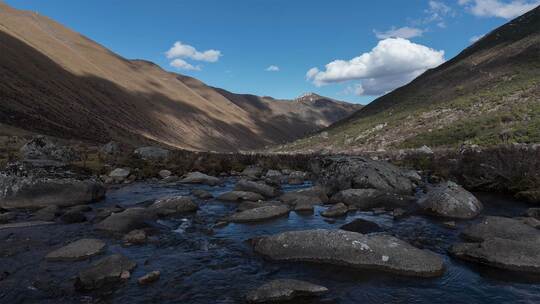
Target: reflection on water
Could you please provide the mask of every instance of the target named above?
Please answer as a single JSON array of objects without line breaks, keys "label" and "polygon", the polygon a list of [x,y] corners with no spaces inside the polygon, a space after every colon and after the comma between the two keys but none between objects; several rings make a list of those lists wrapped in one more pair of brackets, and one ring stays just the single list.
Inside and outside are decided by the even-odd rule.
[{"label": "reflection on water", "polygon": [[[219,229],[212,229],[214,224],[235,210],[235,204],[212,200],[208,201],[197,200],[201,208],[197,213],[159,221],[153,224],[157,230],[146,245],[125,248],[119,245],[121,240],[112,239],[93,231],[91,224],[56,225],[0,232],[0,270],[9,272],[8,277],[0,282],[0,303],[93,303],[97,302],[124,303],[241,303],[247,291],[271,279],[290,278],[305,280],[328,287],[332,291],[318,302],[327,303],[540,303],[540,287],[538,279],[477,266],[449,258],[445,253],[451,244],[459,240],[459,232],[468,222],[457,222],[457,229],[446,228],[441,221],[420,216],[413,216],[395,221],[387,214],[374,215],[370,212],[351,213],[346,217],[330,220],[320,217],[320,211],[326,207],[316,207],[314,214],[298,214],[292,211],[288,217],[257,224],[232,224]],[[384,230],[419,247],[432,250],[444,256],[447,267],[446,275],[433,279],[405,277],[362,270],[353,270],[342,267],[300,263],[281,263],[266,261],[252,252],[247,240],[257,236],[292,230],[319,228],[335,229],[357,217],[378,223]],[[109,294],[95,293],[83,294],[75,292],[72,287],[74,275],[93,261],[47,263],[42,259],[51,249],[84,236],[101,238],[108,242],[107,253],[122,253],[139,264],[126,285]],[[231,189],[234,181],[230,180],[222,187],[168,185],[141,183],[110,191],[106,200],[94,206],[105,206],[117,204],[127,207],[147,203],[157,198],[172,195],[189,195],[191,186],[208,190],[217,195]],[[478,194],[486,207],[486,214],[520,216],[527,206],[498,195]],[[150,286],[138,286],[135,279],[152,270],[160,270],[161,279]],[[310,185],[287,187],[290,191]]]}]

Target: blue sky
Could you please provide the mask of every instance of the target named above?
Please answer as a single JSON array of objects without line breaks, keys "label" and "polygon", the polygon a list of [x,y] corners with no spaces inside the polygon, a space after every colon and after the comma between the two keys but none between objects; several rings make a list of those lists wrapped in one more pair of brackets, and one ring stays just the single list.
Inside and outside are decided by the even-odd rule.
[{"label": "blue sky", "polygon": [[313,92],[338,99],[367,104],[377,96],[408,81],[425,70],[453,57],[471,43],[471,39],[482,35],[538,4],[539,0],[426,0],[348,1],[234,0],[160,1],[136,0],[100,0],[84,1],[62,0],[6,0],[8,4],[20,9],[33,10],[50,17],[74,30],[83,34],[126,58],[151,60],[166,69],[195,77],[209,84],[235,92],[272,96],[278,98],[293,98],[305,92]]}]

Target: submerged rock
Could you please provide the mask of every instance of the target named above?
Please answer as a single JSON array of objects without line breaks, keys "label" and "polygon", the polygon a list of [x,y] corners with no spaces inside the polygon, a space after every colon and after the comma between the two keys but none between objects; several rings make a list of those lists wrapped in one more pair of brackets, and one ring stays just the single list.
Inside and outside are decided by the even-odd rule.
[{"label": "submerged rock", "polygon": [[200,189],[195,189],[190,192],[196,197],[202,199],[208,199],[213,198],[213,194],[208,191]]},{"label": "submerged rock", "polygon": [[46,259],[50,261],[66,261],[83,260],[96,255],[102,253],[105,247],[105,243],[103,241],[96,239],[80,239],[47,254]]},{"label": "submerged rock", "polygon": [[62,179],[6,176],[0,174],[0,207],[7,209],[22,208],[33,209],[37,209],[53,205],[58,206],[71,206],[93,202],[103,198],[105,194],[105,189],[102,184],[92,180],[78,180],[67,178]]},{"label": "submerged rock", "polygon": [[244,191],[232,191],[221,194],[217,198],[218,200],[227,201],[255,201],[264,200],[263,196],[257,193],[250,192]]},{"label": "submerged rock", "polygon": [[337,204],[332,206],[326,210],[321,213],[322,216],[327,217],[339,217],[344,215],[348,212],[348,208],[345,204],[341,203],[339,203]]},{"label": "submerged rock", "polygon": [[161,199],[158,200],[149,207],[149,209],[159,216],[167,216],[186,212],[190,212],[197,211],[198,207],[189,197],[181,196],[176,196],[178,197],[173,197]]},{"label": "submerged rock", "polygon": [[288,279],[279,279],[271,281],[248,293],[245,299],[250,303],[257,303],[274,302],[291,300],[298,297],[315,296],[328,292],[326,287],[303,281]]},{"label": "submerged rock", "polygon": [[124,235],[123,239],[124,243],[126,246],[133,245],[143,244],[145,243],[147,239],[147,235],[145,231],[140,229],[136,229],[131,231],[125,235]]},{"label": "submerged rock", "polygon": [[278,195],[279,191],[273,187],[263,183],[259,183],[251,181],[245,180],[241,180],[236,184],[234,189],[237,191],[244,191],[257,193],[262,195],[266,197],[274,197]]},{"label": "submerged rock", "polygon": [[154,218],[156,215],[145,208],[130,208],[118,213],[114,213],[109,216],[102,221],[95,225],[96,229],[110,232],[123,233],[136,229],[146,227],[146,221]]},{"label": "submerged rock", "polygon": [[438,216],[462,219],[471,219],[479,215],[483,209],[482,203],[472,194],[460,186],[452,182],[448,182],[429,187],[426,195],[418,201],[418,205],[425,211]]},{"label": "submerged rock", "polygon": [[331,201],[335,203],[341,202],[349,206],[355,207],[357,209],[362,210],[366,210],[374,208],[389,208],[406,207],[410,206],[413,199],[411,196],[407,196],[391,193],[376,189],[346,189],[339,192],[332,196]]},{"label": "submerged rock", "polygon": [[124,281],[130,277],[130,272],[135,268],[137,264],[126,257],[119,254],[108,256],[98,261],[88,268],[80,272],[75,283],[75,287],[80,290],[92,290],[104,287],[110,287],[110,284],[116,284]]},{"label": "submerged rock", "polygon": [[367,235],[341,230],[332,230],[316,229],[318,230],[295,231],[287,232],[254,240],[254,251],[274,260],[287,261],[299,261],[323,263],[341,265],[362,269],[373,269],[406,275],[430,277],[441,275],[444,271],[444,264],[442,258],[430,251],[418,249],[407,243],[392,236],[381,234]]},{"label": "submerged rock", "polygon": [[373,222],[358,218],[359,219],[356,219],[351,222],[341,226],[340,229],[348,231],[356,232],[364,234],[383,231],[383,229],[377,224]]},{"label": "submerged rock", "polygon": [[209,185],[212,186],[218,185],[220,183],[220,179],[216,177],[207,175],[200,172],[191,172],[186,175],[187,176],[179,181],[182,183],[203,184]]},{"label": "submerged rock", "polygon": [[229,217],[229,221],[238,223],[251,222],[262,221],[286,215],[290,212],[288,206],[279,206],[269,205],[271,206],[266,206],[250,209],[234,214]]},{"label": "submerged rock", "polygon": [[160,272],[158,271],[153,271],[151,272],[146,274],[138,279],[138,283],[141,285],[144,285],[152,283],[156,281],[160,278]]}]

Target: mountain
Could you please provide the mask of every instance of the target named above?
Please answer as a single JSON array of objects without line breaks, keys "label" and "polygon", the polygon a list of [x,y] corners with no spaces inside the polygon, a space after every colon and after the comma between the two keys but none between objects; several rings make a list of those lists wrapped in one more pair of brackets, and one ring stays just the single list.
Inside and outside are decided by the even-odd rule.
[{"label": "mountain", "polygon": [[450,60],[436,68],[427,71],[410,83],[379,98],[347,118],[314,135],[277,148],[281,151],[314,151],[323,150],[347,152],[358,151],[373,151],[381,149],[414,148],[424,145],[439,147],[452,147],[465,143],[487,145],[516,142],[527,143],[540,143],[540,6],[494,30]]},{"label": "mountain", "polygon": [[193,78],[165,71],[153,63],[142,60],[127,60],[89,39],[38,13],[17,10],[0,2],[0,123],[35,132],[60,137],[77,139],[100,143],[115,140],[132,144],[160,144],[172,147],[195,150],[235,151],[243,149],[257,149],[269,145],[293,140],[323,128],[357,110],[358,106],[320,97],[309,102],[277,100],[250,95],[242,95],[211,87]]}]

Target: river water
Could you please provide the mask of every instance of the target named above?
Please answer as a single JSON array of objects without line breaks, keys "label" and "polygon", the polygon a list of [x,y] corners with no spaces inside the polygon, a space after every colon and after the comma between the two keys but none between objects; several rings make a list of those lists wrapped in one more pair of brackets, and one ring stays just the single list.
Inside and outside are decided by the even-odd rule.
[{"label": "river water", "polygon": [[[90,223],[64,225],[60,224],[20,229],[0,230],[0,303],[237,303],[242,303],[246,292],[272,279],[287,278],[304,280],[325,286],[331,291],[322,298],[308,300],[306,303],[540,303],[540,278],[493,269],[453,259],[447,255],[447,249],[459,239],[460,230],[472,221],[457,223],[457,229],[446,228],[442,220],[421,216],[411,216],[396,221],[388,214],[375,214],[371,212],[352,212],[345,217],[332,220],[325,219],[318,214],[326,207],[316,207],[314,214],[298,214],[293,212],[287,217],[257,224],[230,224],[226,227],[211,229],[214,223],[234,212],[236,204],[210,200],[196,200],[200,207],[197,213],[159,221],[153,224],[156,232],[147,244],[141,246],[121,247],[121,241],[94,231]],[[293,230],[320,228],[336,229],[356,218],[362,218],[378,223],[385,231],[422,248],[429,249],[442,255],[447,267],[445,274],[438,278],[415,278],[362,270],[355,270],[343,267],[301,263],[285,263],[268,261],[253,253],[248,240],[253,237]],[[106,254],[122,253],[138,264],[129,281],[120,287],[104,292],[81,293],[73,290],[74,279],[78,272],[104,255],[97,256],[88,261],[74,262],[46,262],[43,257],[49,252],[69,242],[85,237],[96,237],[108,242]],[[209,190],[216,196],[233,188],[234,180],[229,178],[224,185],[215,187],[151,183],[137,183],[109,191],[106,199],[93,205],[97,207],[113,205],[128,207],[147,203],[157,198],[173,195],[189,195],[191,189],[198,188]],[[509,198],[497,195],[477,193],[486,208],[485,215],[521,216],[528,206]],[[156,283],[140,287],[135,279],[153,270],[159,270],[162,276]],[[284,192],[311,186],[307,183],[300,186],[286,186]]]}]

